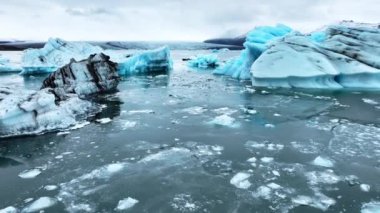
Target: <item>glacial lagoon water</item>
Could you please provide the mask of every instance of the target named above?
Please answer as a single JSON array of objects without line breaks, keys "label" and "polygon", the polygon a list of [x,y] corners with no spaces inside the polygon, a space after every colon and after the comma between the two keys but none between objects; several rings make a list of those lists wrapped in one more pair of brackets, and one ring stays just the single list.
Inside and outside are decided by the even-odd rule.
[{"label": "glacial lagoon water", "polygon": [[[174,61],[174,69],[170,75],[125,77],[115,93],[102,95],[94,99],[104,107],[103,111],[91,118],[79,128],[33,136],[0,139],[0,209],[12,206],[20,211],[71,212],[112,212],[117,211],[140,212],[308,212],[364,212],[370,209],[380,211],[380,98],[379,91],[346,90],[342,91],[324,91],[252,88],[251,84],[226,77],[212,75],[210,70],[195,70],[188,68],[182,59],[210,51],[196,51],[174,50],[172,54]],[[14,84],[31,89],[38,89],[45,76],[22,77],[16,74],[0,75],[1,85]],[[239,54],[233,50],[222,54],[223,60]]]}]

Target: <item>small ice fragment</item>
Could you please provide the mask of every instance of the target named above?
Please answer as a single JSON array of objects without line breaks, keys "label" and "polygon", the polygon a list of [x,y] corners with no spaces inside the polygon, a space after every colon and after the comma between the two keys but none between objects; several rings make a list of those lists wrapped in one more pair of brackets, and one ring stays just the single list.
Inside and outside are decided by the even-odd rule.
[{"label": "small ice fragment", "polygon": [[203,113],[207,111],[208,110],[204,108],[199,106],[193,106],[195,107],[191,107],[183,109],[182,111],[193,115],[198,115]]},{"label": "small ice fragment", "polygon": [[276,176],[280,176],[280,173],[278,171],[274,170],[271,172]]},{"label": "small ice fragment", "polygon": [[57,159],[62,159],[64,157],[62,155],[58,155],[54,157]]},{"label": "small ice fragment", "polygon": [[237,112],[237,110],[228,108],[229,107],[224,107],[216,109],[215,109],[212,111],[218,114],[232,115],[233,114]]},{"label": "small ice fragment", "polygon": [[116,163],[112,164],[107,165],[107,167],[106,168],[109,173],[115,173],[119,171],[124,168],[124,165],[121,163]]},{"label": "small ice fragment", "polygon": [[276,126],[272,124],[265,124],[265,127],[268,128],[274,128]]},{"label": "small ice fragment", "polygon": [[292,202],[298,205],[303,205],[305,206],[311,204],[313,202],[311,197],[302,195],[297,196],[296,198],[292,198]]},{"label": "small ice fragment", "polygon": [[154,114],[154,111],[152,110],[147,109],[145,110],[132,110],[128,111],[128,114],[132,115],[135,114]]},{"label": "small ice fragment", "polygon": [[261,160],[263,163],[269,163],[273,161],[275,159],[272,157],[262,157]]},{"label": "small ice fragment", "polygon": [[360,184],[360,189],[365,192],[369,192],[370,190],[370,185],[366,184]]},{"label": "small ice fragment", "polygon": [[325,167],[333,167],[334,165],[333,161],[325,157],[324,157],[319,156],[315,158],[312,163],[313,165]]},{"label": "small ice fragment", "polygon": [[85,126],[89,125],[91,123],[87,121],[84,122],[80,123],[79,123],[71,127],[70,129],[73,130],[79,129],[84,127]]},{"label": "small ice fragment", "polygon": [[55,185],[46,185],[44,188],[45,190],[50,191],[56,190],[58,187]]},{"label": "small ice fragment", "polygon": [[37,169],[32,169],[30,170],[26,170],[20,173],[19,174],[18,176],[24,179],[29,179],[34,178],[40,174],[41,172],[41,170]]},{"label": "small ice fragment", "polygon": [[33,198],[28,198],[24,200],[24,203],[28,203],[34,200]]},{"label": "small ice fragment", "polygon": [[210,123],[213,124],[222,126],[235,127],[236,127],[235,119],[226,114],[222,115],[221,115],[214,118]]},{"label": "small ice fragment", "polygon": [[50,207],[56,204],[57,202],[58,201],[54,198],[48,197],[41,197],[22,210],[22,212],[28,213],[31,212],[36,212]]},{"label": "small ice fragment", "polygon": [[364,98],[361,100],[365,103],[373,105],[377,105],[380,104],[376,101],[371,99],[365,98]]},{"label": "small ice fragment", "polygon": [[270,199],[271,192],[272,192],[271,188],[270,188],[266,186],[260,186],[253,195],[255,197],[260,197],[266,199]]},{"label": "small ice fragment", "polygon": [[247,173],[243,172],[239,172],[235,176],[234,175],[230,181],[231,184],[238,188],[243,189],[248,189],[251,185],[251,184],[248,179],[251,175]]},{"label": "small ice fragment", "polygon": [[137,122],[135,121],[126,121],[123,126],[124,131],[126,129],[134,128],[137,124]]},{"label": "small ice fragment", "polygon": [[380,202],[376,201],[377,202],[373,201],[372,202],[363,204],[361,209],[361,213],[379,213],[380,211]]},{"label": "small ice fragment", "polygon": [[99,123],[104,124],[105,124],[109,123],[113,120],[109,118],[103,118],[95,120]]},{"label": "small ice fragment", "polygon": [[1,209],[0,208],[0,213],[17,213],[18,211],[15,207],[11,206],[8,206],[8,207]]},{"label": "small ice fragment", "polygon": [[117,211],[121,211],[126,210],[133,207],[135,205],[139,202],[139,201],[133,198],[129,197],[125,199],[119,201],[117,207],[114,209]]},{"label": "small ice fragment", "polygon": [[272,114],[276,117],[280,117],[282,115],[277,113],[276,113]]},{"label": "small ice fragment", "polygon": [[58,131],[57,136],[70,134],[70,132],[68,131],[62,131],[64,132],[59,132]]},{"label": "small ice fragment", "polygon": [[258,160],[254,157],[252,157],[248,159],[247,162],[254,163]]},{"label": "small ice fragment", "polygon": [[272,182],[272,183],[267,184],[268,187],[272,189],[278,189],[283,188],[281,186],[277,184]]}]

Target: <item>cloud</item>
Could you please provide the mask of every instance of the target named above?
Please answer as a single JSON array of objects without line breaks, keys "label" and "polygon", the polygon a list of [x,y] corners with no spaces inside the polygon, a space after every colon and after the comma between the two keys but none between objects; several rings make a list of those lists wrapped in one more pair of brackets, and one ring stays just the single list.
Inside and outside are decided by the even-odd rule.
[{"label": "cloud", "polygon": [[114,13],[110,10],[109,10],[102,8],[67,8],[66,11],[68,14],[76,16],[85,16],[102,15],[113,15]]},{"label": "cloud", "polygon": [[23,39],[34,39],[43,40],[49,37],[62,37],[69,40],[201,40],[233,32],[246,32],[256,26],[263,25],[273,25],[281,22],[301,31],[309,31],[340,20],[347,19],[363,22],[378,22],[380,15],[376,6],[379,0],[291,0],[287,1],[279,0],[169,0],[162,1],[152,0],[56,0],[14,0],[10,1],[0,0],[1,5],[0,20],[2,20],[2,28],[0,37],[11,37]]}]

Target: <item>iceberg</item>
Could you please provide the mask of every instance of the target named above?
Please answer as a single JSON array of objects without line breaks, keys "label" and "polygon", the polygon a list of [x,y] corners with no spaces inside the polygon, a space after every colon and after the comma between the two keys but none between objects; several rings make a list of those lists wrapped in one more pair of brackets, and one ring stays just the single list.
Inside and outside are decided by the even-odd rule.
[{"label": "iceberg", "polygon": [[8,137],[16,135],[35,134],[54,130],[67,128],[76,124],[80,120],[87,118],[90,113],[99,111],[100,107],[92,102],[82,99],[87,95],[102,92],[107,92],[115,89],[119,81],[118,74],[116,70],[116,66],[113,62],[109,61],[109,57],[103,54],[90,55],[88,59],[77,62],[73,60],[67,65],[52,74],[44,80],[42,88],[38,91],[17,89],[8,87],[0,87],[0,137]]},{"label": "iceberg", "polygon": [[291,28],[281,24],[279,24],[273,27],[271,26],[265,26],[257,27],[248,33],[244,45],[245,49],[241,52],[240,56],[229,61],[222,67],[214,71],[214,74],[227,75],[240,79],[250,79],[250,69],[254,61],[261,55],[264,50],[266,50],[268,45],[274,41],[292,32]]},{"label": "iceberg", "polygon": [[297,33],[293,33],[271,44],[268,48],[253,64],[251,68],[252,82],[253,86],[316,88],[380,88],[380,30],[377,25],[348,22],[342,22],[336,25],[331,25],[326,28],[324,33],[314,37]]},{"label": "iceberg", "polygon": [[4,57],[5,56],[0,55],[0,73],[13,72],[19,72],[23,69],[20,66],[12,64],[9,59]]},{"label": "iceberg", "polygon": [[101,53],[90,55],[88,59],[82,60],[78,62],[72,59],[70,63],[64,66],[48,76],[43,82],[42,88],[53,88],[55,93],[59,96],[69,93],[76,94],[80,96],[84,96],[96,93],[115,90],[119,82],[119,76],[116,70],[117,66],[114,62],[110,61],[110,57]]},{"label": "iceberg", "polygon": [[157,74],[166,73],[172,69],[172,65],[173,63],[170,54],[169,48],[165,46],[157,49],[145,51],[132,56],[128,58],[124,61],[116,61],[118,64],[118,71],[120,75],[124,75],[126,76],[130,75],[149,74]]},{"label": "iceberg", "polygon": [[201,69],[212,69],[216,68],[220,66],[220,63],[218,58],[217,55],[213,54],[210,54],[206,55],[199,55],[193,59],[192,59],[187,63],[189,67]]},{"label": "iceberg", "polygon": [[68,42],[58,38],[50,38],[43,48],[39,49],[28,49],[24,51],[22,58],[22,66],[23,70],[20,74],[26,74],[47,73],[54,72],[59,68],[69,63],[72,58],[76,60],[81,60],[86,59],[89,55],[97,53],[101,53],[103,49],[97,46],[92,45],[88,43],[82,42]]}]

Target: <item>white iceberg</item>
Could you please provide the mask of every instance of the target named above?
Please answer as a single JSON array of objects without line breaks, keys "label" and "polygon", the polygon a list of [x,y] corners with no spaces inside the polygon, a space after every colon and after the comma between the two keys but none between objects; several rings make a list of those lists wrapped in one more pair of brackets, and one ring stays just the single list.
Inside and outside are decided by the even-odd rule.
[{"label": "white iceberg", "polygon": [[377,25],[365,24],[361,24],[350,22],[342,22],[339,24],[330,26],[325,29],[325,38],[321,39],[297,33],[293,33],[271,44],[268,48],[253,64],[251,68],[253,86],[288,87],[315,88],[380,88],[380,30]]},{"label": "white iceberg", "polygon": [[4,57],[5,56],[0,55],[0,73],[15,72],[19,72],[23,69],[18,65],[16,65],[12,63],[11,62],[9,59]]},{"label": "white iceberg", "polygon": [[100,53],[104,50],[97,46],[92,45],[88,43],[82,42],[68,42],[58,38],[50,38],[43,48],[39,49],[28,49],[24,51],[22,58],[22,66],[23,70],[20,74],[25,74],[48,73],[53,72],[59,68],[69,63],[73,59],[78,60],[82,60],[88,58],[90,54]]},{"label": "white iceberg", "polygon": [[27,134],[34,134],[52,130],[67,128],[73,125],[73,129],[82,127],[88,124],[87,122],[78,125],[77,121],[83,120],[92,112],[98,111],[100,107],[92,102],[82,99],[88,95],[95,93],[111,91],[117,87],[119,79],[115,63],[109,61],[109,57],[102,54],[94,54],[87,59],[79,62],[74,61],[51,74],[45,79],[41,90],[37,91],[17,89],[6,87],[0,87],[0,137]]},{"label": "white iceberg", "polygon": [[170,54],[169,48],[165,46],[157,49],[145,51],[141,53],[136,54],[124,60],[117,60],[118,66],[118,71],[120,75],[128,75],[151,74],[155,74],[166,73],[172,69],[172,65],[173,63]]},{"label": "white iceberg", "polygon": [[292,32],[292,29],[282,24],[279,24],[273,27],[271,26],[265,26],[257,27],[248,33],[246,40],[244,44],[245,49],[241,52],[240,56],[227,62],[227,64],[220,68],[215,70],[214,74],[228,75],[234,78],[243,79],[250,79],[250,69],[254,61],[261,55],[263,51],[267,49],[268,44]]},{"label": "white iceberg", "polygon": [[188,62],[187,64],[189,67],[201,69],[212,69],[216,68],[220,66],[220,62],[216,54],[208,54],[206,55],[199,55],[189,61]]}]

